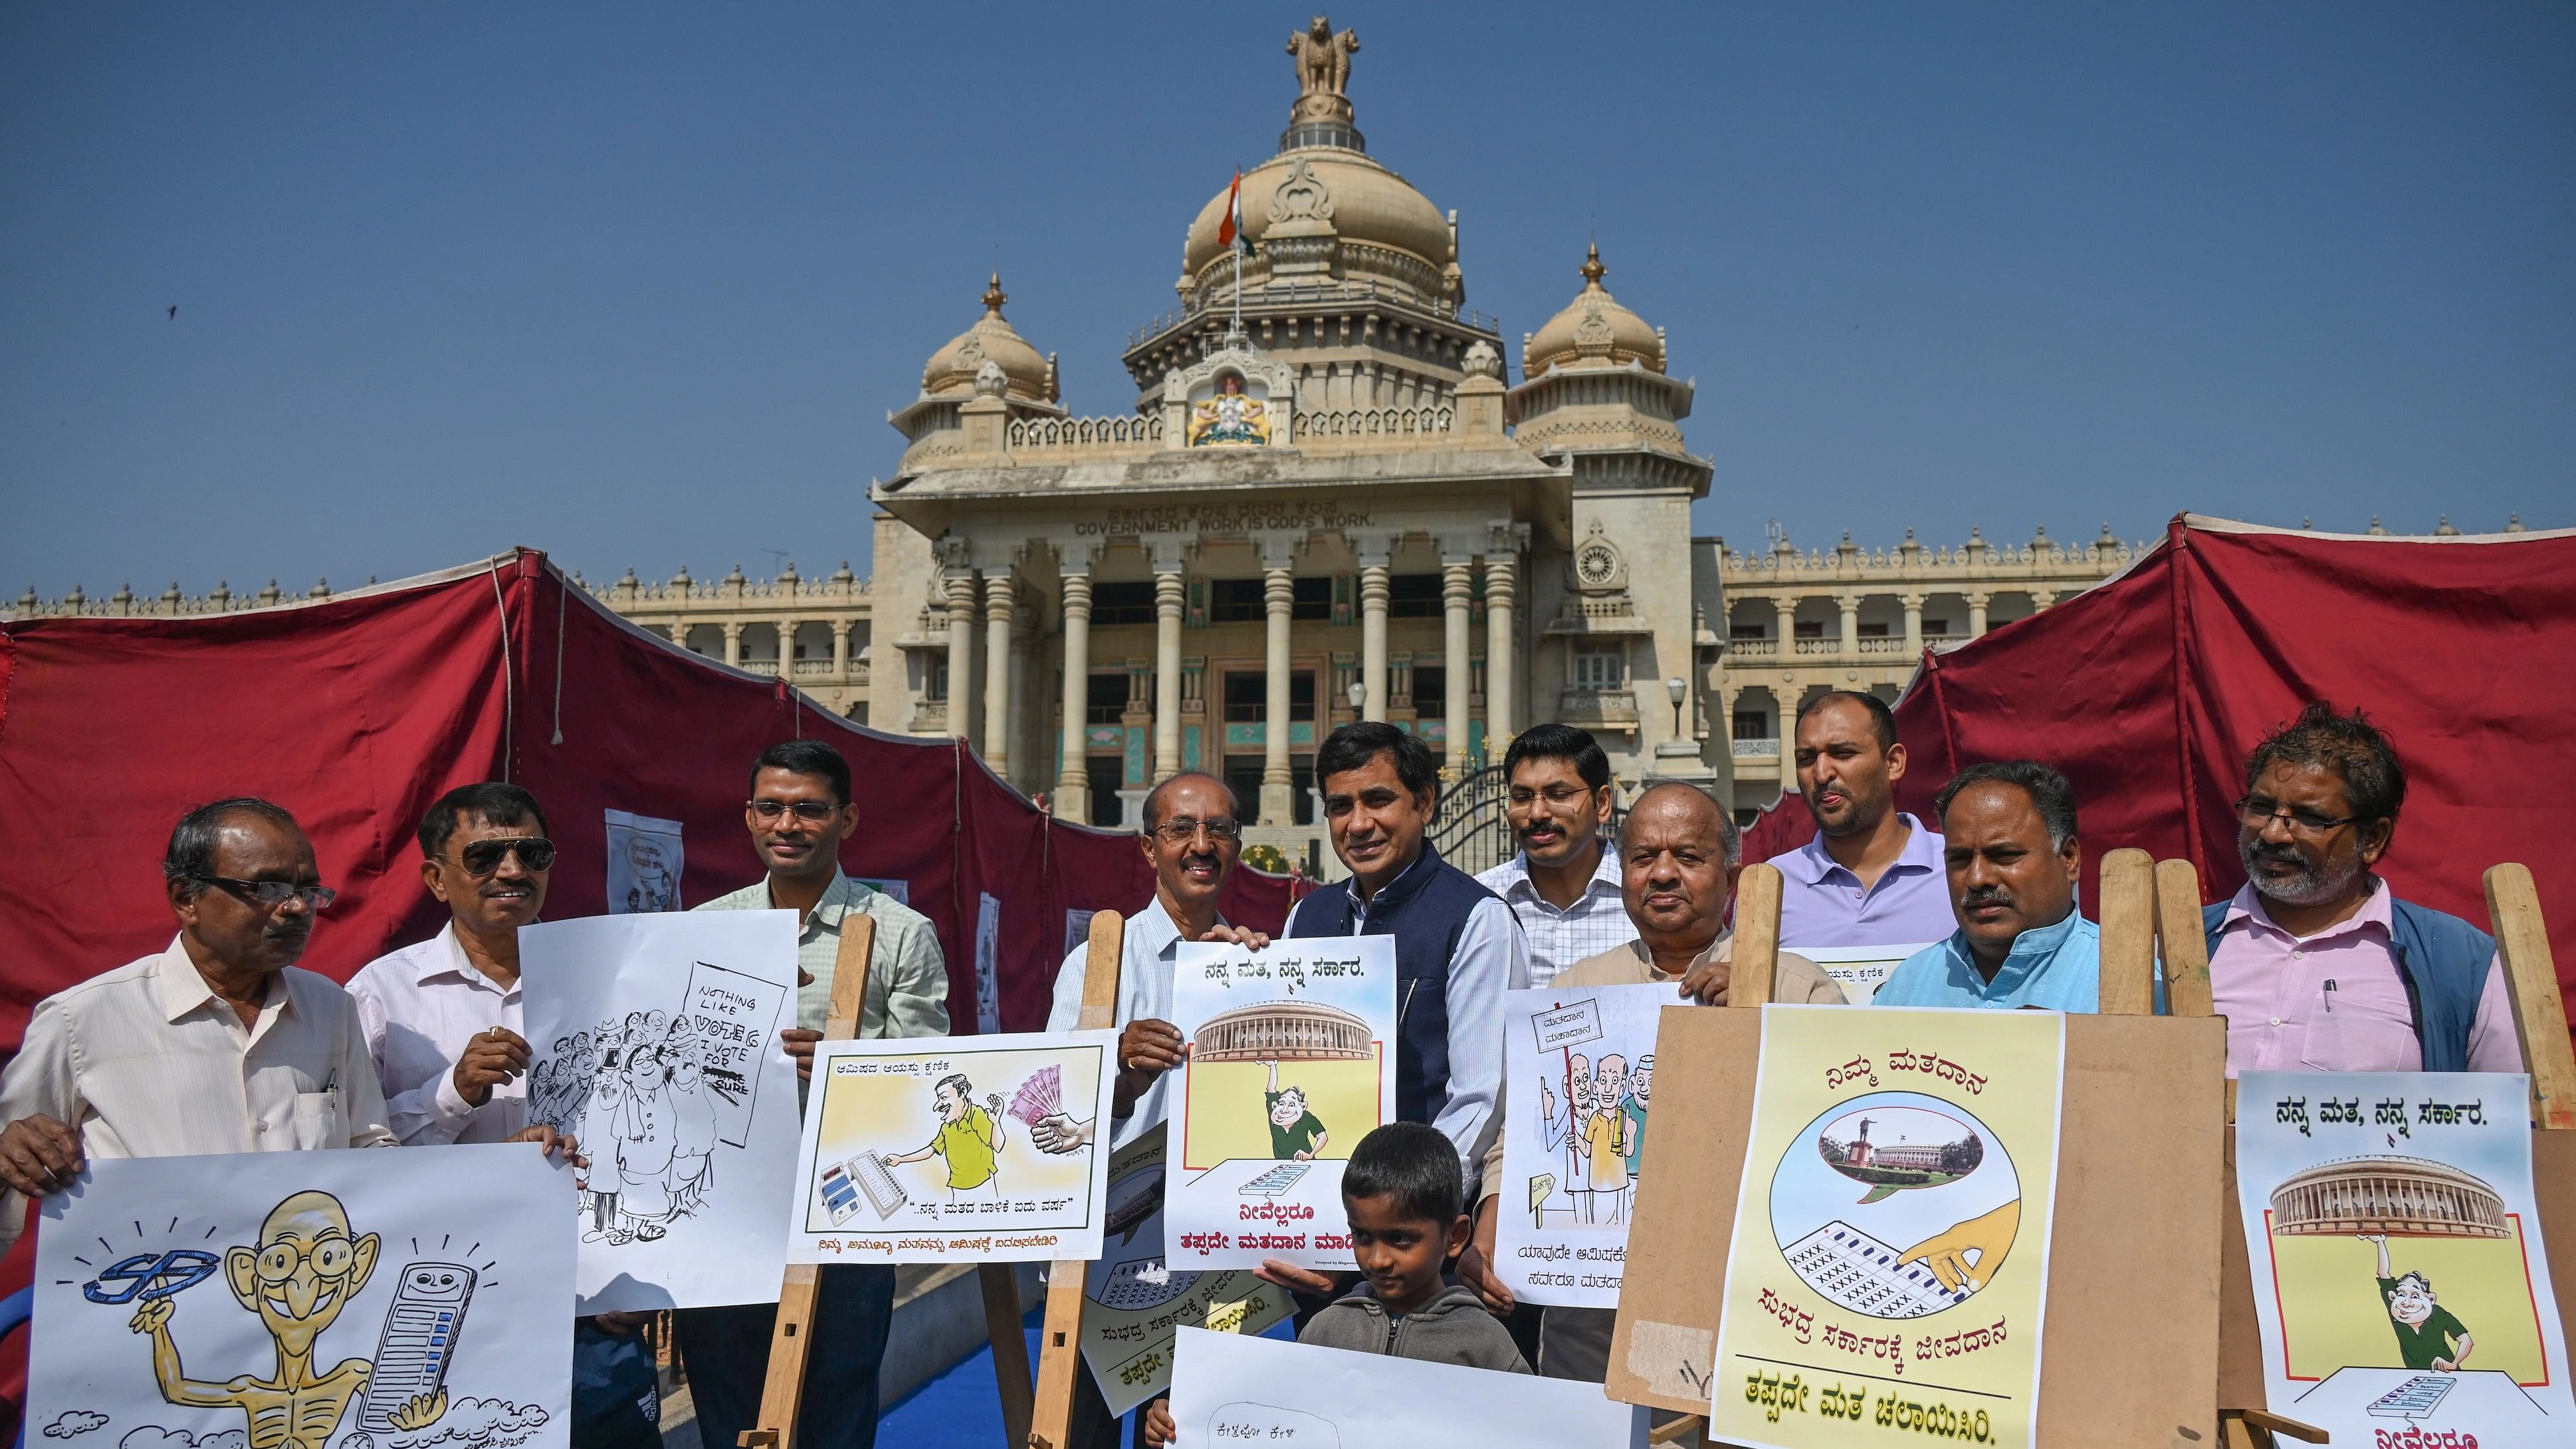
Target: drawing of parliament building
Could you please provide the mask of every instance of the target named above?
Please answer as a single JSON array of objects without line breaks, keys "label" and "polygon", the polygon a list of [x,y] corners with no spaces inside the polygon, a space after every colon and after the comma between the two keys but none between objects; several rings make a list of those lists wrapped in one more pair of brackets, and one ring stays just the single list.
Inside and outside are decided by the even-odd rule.
[{"label": "drawing of parliament building", "polygon": [[2501,1196],[2478,1178],[2448,1165],[2411,1157],[2375,1157],[2343,1160],[2308,1168],[2285,1180],[2272,1194],[2272,1234],[2283,1236],[2386,1234],[2391,1236],[2501,1238],[2511,1236]]},{"label": "drawing of parliament building", "polygon": [[1375,1056],[1375,1040],[1364,1020],[1327,1004],[1308,1001],[1275,1001],[1237,1008],[1206,1020],[1192,1041],[1191,1058],[1204,1062],[1289,1060],[1369,1060]]}]

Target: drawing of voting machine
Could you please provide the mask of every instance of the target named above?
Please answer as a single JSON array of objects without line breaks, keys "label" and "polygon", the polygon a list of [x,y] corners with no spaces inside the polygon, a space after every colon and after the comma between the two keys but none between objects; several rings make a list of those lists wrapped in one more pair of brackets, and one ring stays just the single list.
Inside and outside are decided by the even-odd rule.
[{"label": "drawing of voting machine", "polygon": [[[2154,1015],[2154,872],[2145,852],[2120,851],[2103,863],[2101,1014],[2065,1016],[2059,1135],[2034,1438],[2051,1449],[2171,1449],[2219,1442],[2221,1234],[2230,1206],[2225,1184],[2224,1022]],[[1611,1398],[1686,1415],[1655,1430],[1656,1443],[1701,1442],[1713,1393],[1745,1387],[1712,1382],[1729,1258],[1751,1134],[1763,1014],[1776,964],[1782,882],[1776,867],[1749,865],[1739,881],[1729,1009],[1666,1007],[1657,1036],[1656,1140],[1692,1142],[1692,1152],[1655,1157],[1639,1179],[1606,1388]],[[1943,1291],[1864,1234],[1839,1241],[1793,1244],[1816,1255],[1814,1279],[1838,1285],[1836,1301],[1909,1302],[1933,1312]],[[1900,1377],[1879,1363],[1875,1382],[1858,1373],[1835,1377],[1902,1396],[1919,1391],[1941,1359],[1918,1359],[1900,1318],[1889,1328],[1906,1349]]]}]

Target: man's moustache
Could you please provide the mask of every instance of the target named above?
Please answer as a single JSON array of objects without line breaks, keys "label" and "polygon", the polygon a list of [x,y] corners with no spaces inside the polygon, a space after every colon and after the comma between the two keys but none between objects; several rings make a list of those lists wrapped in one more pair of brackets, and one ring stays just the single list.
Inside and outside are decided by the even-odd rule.
[{"label": "man's moustache", "polygon": [[1221,860],[1212,853],[1199,853],[1185,856],[1182,862],[1184,868],[1195,868],[1204,866],[1209,869],[1221,869]]},{"label": "man's moustache", "polygon": [[2015,903],[2009,892],[2000,890],[1982,889],[1969,892],[1962,900],[1962,909],[1974,909],[1989,905],[2012,907]]}]

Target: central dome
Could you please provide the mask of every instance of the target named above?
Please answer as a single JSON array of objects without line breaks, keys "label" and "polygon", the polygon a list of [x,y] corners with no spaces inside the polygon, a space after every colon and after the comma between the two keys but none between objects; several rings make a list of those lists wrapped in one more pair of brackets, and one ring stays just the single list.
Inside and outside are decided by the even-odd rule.
[{"label": "central dome", "polygon": [[[1339,147],[1310,146],[1284,151],[1244,175],[1242,183],[1244,234],[1258,251],[1277,224],[1322,220],[1343,244],[1383,246],[1405,254],[1439,272],[1457,260],[1449,218],[1401,176],[1364,153]],[[1185,274],[1194,280],[1227,254],[1218,234],[1228,208],[1229,190],[1221,189],[1205,204],[1190,228],[1185,249]]]}]

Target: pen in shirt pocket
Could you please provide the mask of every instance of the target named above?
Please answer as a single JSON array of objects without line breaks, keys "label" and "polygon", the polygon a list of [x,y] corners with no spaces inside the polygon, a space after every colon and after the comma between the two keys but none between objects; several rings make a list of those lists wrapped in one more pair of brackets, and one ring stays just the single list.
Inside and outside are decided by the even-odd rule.
[{"label": "pen in shirt pocket", "polygon": [[2330,1016],[2333,1012],[2334,995],[2338,988],[2335,980],[2330,978],[2324,981],[2322,985],[2322,1001],[2324,1012]]}]

